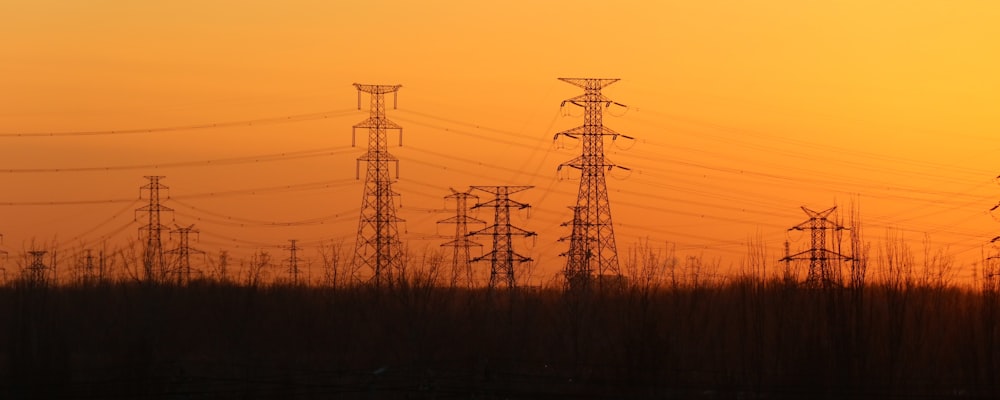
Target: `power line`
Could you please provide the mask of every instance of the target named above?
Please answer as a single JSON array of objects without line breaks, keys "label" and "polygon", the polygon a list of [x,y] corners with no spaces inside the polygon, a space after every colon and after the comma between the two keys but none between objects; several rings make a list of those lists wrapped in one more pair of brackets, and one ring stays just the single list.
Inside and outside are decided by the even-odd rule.
[{"label": "power line", "polygon": [[56,167],[44,168],[22,168],[0,169],[0,173],[55,173],[78,172],[97,172],[151,169],[160,169],[184,167],[211,166],[219,166],[243,164],[284,161],[331,156],[342,154],[346,154],[349,148],[345,147],[332,147],[330,148],[316,149],[228,158],[206,160],[175,162],[156,164],[144,164],[109,166],[83,167],[72,167],[60,168]]},{"label": "power line", "polygon": [[321,119],[352,114],[355,110],[339,110],[265,118],[247,120],[174,126],[168,127],[139,128],[131,129],[52,132],[16,132],[0,133],[0,137],[56,137],[124,135],[159,133],[181,131],[210,129],[257,125],[268,125],[304,121]]},{"label": "power line", "polygon": [[[206,192],[174,196],[170,199],[176,201],[180,199],[211,198],[227,197],[243,195],[255,195],[262,194],[334,188],[345,186],[355,181],[352,179],[344,179],[340,180],[320,181],[288,185],[282,185],[224,191]],[[109,199],[77,200],[55,201],[14,201],[0,202],[0,206],[57,206],[103,204],[135,202],[137,198],[113,198]]]},{"label": "power line", "polygon": [[172,198],[173,203],[190,210],[211,216],[216,218],[208,218],[184,214],[185,215],[199,219],[204,219],[208,221],[226,225],[243,227],[248,226],[279,227],[317,225],[343,218],[359,210],[358,208],[344,211],[329,215],[293,221],[273,221],[247,218],[224,214],[207,210],[203,208],[194,206],[182,201]]}]

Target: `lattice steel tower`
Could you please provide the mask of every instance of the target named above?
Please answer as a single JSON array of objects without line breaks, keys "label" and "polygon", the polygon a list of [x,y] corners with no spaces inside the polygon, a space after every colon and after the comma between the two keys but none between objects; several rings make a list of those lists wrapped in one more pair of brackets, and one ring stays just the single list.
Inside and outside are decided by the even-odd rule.
[{"label": "lattice steel tower", "polygon": [[290,239],[287,249],[289,252],[289,258],[285,260],[288,262],[288,272],[291,285],[299,285],[299,276],[300,270],[298,264],[302,260],[297,254],[299,248],[297,245],[298,240]]},{"label": "lattice steel tower", "polygon": [[139,228],[140,233],[146,232],[146,240],[143,262],[145,277],[148,282],[155,282],[164,279],[167,273],[167,267],[162,246],[161,233],[163,229],[168,227],[161,224],[160,213],[174,210],[161,204],[160,190],[169,188],[159,182],[165,176],[144,176],[150,182],[140,188],[148,191],[148,205],[136,209],[137,212],[147,212],[148,223]]},{"label": "lattice steel tower", "polygon": [[401,85],[375,85],[354,83],[358,91],[358,108],[361,109],[361,92],[370,94],[370,117],[353,127],[352,145],[356,145],[356,129],[361,128],[368,128],[368,151],[358,158],[357,178],[360,178],[360,162],[365,162],[367,166],[366,170],[365,187],[360,216],[354,259],[354,266],[368,268],[373,272],[372,281],[376,287],[386,283],[391,283],[393,271],[398,270],[401,262],[401,242],[398,236],[397,222],[403,221],[396,216],[394,197],[399,195],[392,191],[389,164],[396,163],[396,179],[399,174],[398,159],[389,153],[387,142],[387,131],[392,130],[399,130],[399,142],[402,146],[402,127],[386,118],[385,113],[385,94],[392,93],[394,97],[394,109],[396,105],[396,95]]},{"label": "lattice steel tower", "polygon": [[491,264],[489,287],[493,290],[502,278],[509,290],[516,286],[514,266],[515,262],[521,263],[531,261],[531,258],[516,253],[513,248],[512,241],[512,236],[520,236],[527,237],[534,236],[536,232],[532,232],[510,225],[510,210],[512,206],[522,210],[531,206],[527,204],[515,201],[510,199],[509,195],[532,188],[534,186],[472,186],[471,189],[478,190],[493,194],[495,198],[489,202],[476,204],[471,208],[489,207],[495,209],[493,225],[471,233],[468,235],[492,236],[493,242],[493,249],[488,253],[474,259],[471,261],[484,261],[489,260]]},{"label": "lattice steel tower", "polygon": [[583,206],[568,206],[572,211],[573,218],[570,221],[564,222],[560,226],[570,226],[571,232],[569,236],[561,237],[558,241],[570,241],[569,250],[559,255],[567,257],[567,263],[564,273],[567,285],[573,288],[585,288],[589,286],[593,273],[592,266],[590,260],[593,253],[590,249],[586,247],[587,242],[585,226],[583,222],[582,215]]},{"label": "lattice steel tower", "polygon": [[44,257],[47,251],[39,250],[32,251],[27,251],[31,261],[24,271],[25,278],[29,284],[43,286],[48,284],[50,273],[50,267],[44,264]]},{"label": "lattice steel tower", "polygon": [[184,285],[191,282],[191,266],[190,257],[191,253],[204,254],[204,251],[190,247],[190,234],[193,233],[197,235],[200,232],[194,228],[194,224],[184,227],[175,224],[175,229],[171,230],[171,235],[175,233],[178,235],[178,247],[167,252],[169,254],[175,255],[177,263],[177,269],[173,271],[176,275],[177,279],[176,281],[178,285]]},{"label": "lattice steel tower", "polygon": [[826,242],[827,232],[845,230],[846,228],[828,219],[831,214],[836,210],[836,206],[820,212],[813,211],[803,206],[802,210],[809,216],[808,220],[788,230],[809,230],[811,234],[811,248],[801,252],[783,257],[781,261],[789,262],[795,260],[809,260],[809,268],[805,282],[806,286],[827,288],[839,283],[837,277],[831,269],[830,261],[849,261],[853,258],[828,249]]},{"label": "lattice steel tower", "polygon": [[560,165],[559,170],[567,166],[580,170],[580,181],[577,200],[573,210],[573,219],[568,223],[572,226],[570,236],[563,238],[570,241],[569,250],[560,255],[568,257],[564,272],[568,282],[584,283],[590,280],[595,272],[601,277],[609,274],[620,275],[619,264],[606,182],[605,173],[614,168],[628,169],[614,164],[604,156],[605,137],[609,136],[614,140],[620,137],[632,139],[603,126],[603,109],[615,103],[601,93],[601,89],[620,79],[575,78],[558,78],[563,81],[585,89],[585,94],[562,101],[562,106],[568,103],[584,108],[584,125],[559,133],[554,138],[565,136],[582,141],[582,154],[576,158]]},{"label": "lattice steel tower", "polygon": [[483,247],[480,243],[474,241],[469,238],[468,223],[485,224],[485,221],[468,216],[469,206],[469,199],[478,202],[478,196],[471,193],[471,189],[465,192],[459,192],[451,188],[452,194],[444,197],[448,199],[454,199],[456,204],[456,216],[438,221],[438,223],[455,224],[455,235],[453,240],[443,244],[440,246],[453,248],[451,285],[456,286],[459,275],[464,272],[468,287],[473,284],[473,276],[471,266],[471,259],[470,248],[474,246]]}]

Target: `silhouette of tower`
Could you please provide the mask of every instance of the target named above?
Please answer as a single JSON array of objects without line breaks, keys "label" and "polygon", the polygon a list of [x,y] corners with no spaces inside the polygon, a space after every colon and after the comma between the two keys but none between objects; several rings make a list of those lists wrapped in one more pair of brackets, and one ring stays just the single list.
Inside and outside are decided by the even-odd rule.
[{"label": "silhouette of tower", "polygon": [[223,282],[228,282],[228,250],[221,250],[219,254],[218,260],[219,266],[219,280]]},{"label": "silhouette of tower", "polygon": [[471,265],[470,247],[474,246],[483,247],[480,243],[474,241],[469,238],[468,223],[486,224],[483,220],[468,216],[469,206],[467,202],[471,199],[478,203],[478,196],[471,194],[471,190],[464,192],[459,192],[451,188],[452,194],[444,197],[448,199],[454,199],[456,204],[456,216],[438,221],[438,223],[455,224],[455,235],[453,240],[442,244],[441,246],[453,248],[451,285],[456,286],[459,275],[464,273],[467,285],[470,286],[474,283]]},{"label": "silhouette of tower", "polygon": [[561,255],[568,257],[564,272],[569,282],[576,282],[584,284],[592,278],[592,274],[596,271],[599,278],[609,274],[620,275],[619,264],[605,177],[605,172],[615,168],[628,169],[618,166],[604,156],[605,137],[609,136],[615,141],[619,136],[632,139],[603,126],[603,109],[615,103],[601,93],[601,89],[620,80],[618,79],[574,78],[558,78],[563,81],[584,89],[586,93],[563,101],[561,107],[568,103],[584,108],[584,125],[556,134],[555,138],[565,136],[582,141],[582,154],[576,158],[560,165],[559,170],[567,166],[580,170],[580,181],[577,200],[573,212],[569,250]]},{"label": "silhouette of tower", "polygon": [[148,205],[136,209],[137,212],[147,212],[148,223],[140,228],[140,233],[145,232],[146,241],[144,251],[143,264],[146,282],[156,282],[164,279],[167,272],[166,264],[162,247],[161,234],[162,230],[167,227],[161,224],[160,212],[168,212],[173,210],[161,204],[160,190],[169,188],[159,182],[165,176],[144,176],[150,182],[140,188],[148,191]]},{"label": "silhouette of tower", "polygon": [[47,285],[49,276],[50,267],[44,264],[44,257],[47,251],[39,250],[27,251],[31,261],[24,271],[25,276],[24,277],[29,284],[42,286]]},{"label": "silhouette of tower", "polygon": [[288,272],[290,280],[293,285],[299,285],[299,271],[298,262],[302,260],[297,256],[298,247],[297,246],[297,240],[292,239],[288,241],[291,243],[287,248],[289,252],[289,258],[286,260],[288,264]]},{"label": "silhouette of tower", "polygon": [[171,230],[171,235],[175,233],[178,235],[179,243],[177,248],[168,251],[168,254],[175,255],[177,263],[177,269],[173,272],[177,275],[177,285],[184,285],[191,282],[191,270],[190,255],[192,252],[202,254],[205,252],[190,247],[189,237],[191,233],[197,234],[200,232],[194,229],[193,224],[186,227],[175,225],[175,229]]},{"label": "silhouette of tower", "polygon": [[509,195],[532,188],[534,186],[472,186],[471,189],[478,190],[493,194],[495,198],[489,202],[476,204],[471,208],[489,207],[495,209],[493,225],[471,233],[468,235],[492,236],[493,242],[493,249],[488,253],[474,259],[472,261],[482,261],[489,260],[491,264],[489,287],[493,289],[499,284],[499,280],[503,279],[508,289],[513,289],[515,285],[515,274],[513,266],[515,262],[521,263],[531,261],[528,257],[516,253],[513,248],[512,237],[516,235],[526,237],[534,236],[536,232],[532,232],[510,225],[510,210],[512,206],[522,210],[531,206],[527,204],[515,201],[510,199]]},{"label": "silhouette of tower", "polygon": [[94,256],[91,249],[86,249],[85,252],[82,279],[83,284],[88,285],[92,284],[98,281],[100,273],[98,272],[94,262]]},{"label": "silhouette of tower", "polygon": [[827,248],[827,233],[847,229],[827,218],[836,210],[836,206],[820,212],[813,211],[803,206],[802,210],[809,216],[808,220],[788,230],[809,230],[811,235],[811,248],[801,252],[783,257],[781,261],[789,262],[795,260],[810,260],[805,286],[826,288],[839,284],[838,280],[831,268],[830,262],[838,260],[850,261],[851,257],[840,254]]},{"label": "silhouette of tower", "polygon": [[[368,128],[368,151],[358,158],[358,166],[357,177],[360,178],[360,162],[365,162],[367,166],[366,170],[365,185],[356,244],[354,264],[359,267],[367,267],[373,272],[372,281],[376,287],[386,282],[391,283],[393,270],[398,270],[401,262],[401,244],[398,234],[397,222],[403,221],[396,216],[394,197],[399,195],[392,191],[389,164],[396,163],[396,178],[399,174],[398,159],[389,153],[387,142],[387,130],[399,130],[400,145],[402,145],[402,128],[397,124],[387,119],[385,115],[385,94],[392,93],[394,97],[394,109],[397,91],[402,85],[371,85],[354,83],[358,91],[358,108],[361,108],[361,92],[369,93],[370,97],[370,117],[364,121],[353,126],[355,137],[357,128]],[[352,145],[356,145],[356,138],[352,136]]]},{"label": "silhouette of tower", "polygon": [[[2,273],[2,277],[0,277],[0,283],[6,283],[7,279],[7,271],[5,267],[0,267],[0,273]],[[0,249],[0,257],[2,257],[5,261],[7,258],[8,252],[4,250]],[[3,234],[0,234],[0,243],[2,243],[3,239]]]},{"label": "silhouette of tower", "polygon": [[593,252],[585,246],[586,242],[584,224],[582,218],[582,206],[569,206],[573,213],[572,220],[562,223],[561,226],[571,226],[571,231],[570,235],[559,239],[559,241],[570,241],[569,249],[560,255],[567,257],[567,266],[564,271],[566,283],[571,288],[585,288],[589,287],[593,272],[590,260]]}]

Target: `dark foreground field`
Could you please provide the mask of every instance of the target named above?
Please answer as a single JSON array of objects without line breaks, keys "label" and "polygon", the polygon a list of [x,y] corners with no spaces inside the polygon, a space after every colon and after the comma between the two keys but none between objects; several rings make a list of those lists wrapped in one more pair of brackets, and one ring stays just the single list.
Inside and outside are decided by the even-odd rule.
[{"label": "dark foreground field", "polygon": [[513,294],[407,285],[376,291],[368,288],[246,287],[200,282],[184,287],[119,284],[85,287],[34,288],[14,285],[0,290],[0,398],[550,398],[777,398],[1000,397],[998,358],[1000,304],[995,293],[944,287],[872,286],[862,289],[814,290],[781,283],[746,281],[714,286],[607,290],[603,293],[571,294],[556,290],[519,291]]}]

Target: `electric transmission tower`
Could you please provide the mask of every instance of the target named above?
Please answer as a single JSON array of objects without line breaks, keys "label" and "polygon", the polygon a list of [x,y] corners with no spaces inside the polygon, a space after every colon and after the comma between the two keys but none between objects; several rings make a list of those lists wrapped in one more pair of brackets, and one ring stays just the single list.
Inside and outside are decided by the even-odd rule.
[{"label": "electric transmission tower", "polygon": [[495,195],[494,199],[488,202],[475,204],[472,208],[489,207],[494,209],[494,225],[473,232],[468,235],[487,236],[492,236],[493,242],[493,249],[488,253],[474,259],[471,261],[490,261],[491,269],[490,273],[489,288],[493,289],[503,280],[508,289],[514,289],[515,282],[514,262],[521,263],[531,261],[528,257],[516,253],[513,248],[512,241],[512,236],[521,236],[526,237],[535,236],[535,232],[531,232],[511,225],[510,220],[510,208],[515,207],[522,210],[531,206],[527,204],[509,199],[511,194],[523,191],[531,188],[534,186],[472,186],[471,189],[483,191]]},{"label": "electric transmission tower", "polygon": [[171,230],[171,235],[176,233],[179,239],[179,243],[177,248],[168,251],[168,254],[175,255],[178,266],[175,272],[177,276],[177,285],[183,285],[191,283],[191,272],[190,253],[204,254],[204,251],[196,249],[190,247],[190,233],[199,234],[198,230],[194,229],[194,224],[184,227],[175,224],[175,229]]},{"label": "electric transmission tower", "polygon": [[32,285],[43,286],[47,285],[48,282],[50,267],[44,264],[44,257],[47,251],[41,250],[27,251],[31,261],[24,271],[26,281]]},{"label": "electric transmission tower", "polygon": [[[5,267],[0,267],[0,273],[2,273],[2,277],[0,277],[0,283],[6,283],[7,279],[7,271]],[[6,261],[8,253],[7,251],[0,249],[0,257],[2,257]],[[3,234],[0,234],[0,243],[2,243],[3,239]]]},{"label": "electric transmission tower", "polygon": [[287,248],[289,252],[289,258],[285,260],[288,262],[288,271],[290,280],[293,285],[299,285],[299,272],[298,262],[302,260],[297,256],[298,247],[297,246],[297,240],[291,239],[293,240],[289,240],[290,244]]},{"label": "electric transmission tower", "polygon": [[564,272],[568,283],[586,285],[596,271],[599,280],[607,275],[620,276],[620,272],[605,173],[615,168],[628,169],[617,165],[606,158],[604,154],[605,137],[633,139],[603,126],[603,109],[617,103],[603,95],[600,90],[620,79],[575,78],[558,78],[563,81],[584,89],[584,94],[563,101],[561,107],[568,103],[584,108],[584,125],[556,134],[554,138],[565,136],[582,141],[582,154],[576,158],[560,165],[559,170],[567,166],[580,170],[580,181],[576,203],[573,208],[573,218],[569,223],[572,227],[568,239],[570,243],[568,251],[560,255],[568,257]]},{"label": "electric transmission tower", "polygon": [[438,221],[438,223],[455,224],[455,235],[453,240],[443,244],[440,246],[453,248],[451,285],[455,287],[459,274],[464,272],[468,287],[473,285],[473,279],[470,250],[471,246],[483,247],[480,243],[474,241],[469,238],[468,223],[485,224],[485,221],[469,216],[469,199],[478,202],[478,196],[471,193],[471,189],[465,192],[459,192],[451,188],[452,194],[444,197],[448,199],[454,199],[456,204],[456,216]]},{"label": "electric transmission tower", "polygon": [[161,224],[160,213],[173,211],[172,209],[161,204],[160,190],[169,188],[159,182],[165,176],[144,176],[150,182],[140,188],[148,191],[148,205],[136,209],[137,212],[146,212],[148,219],[148,223],[140,228],[140,233],[145,232],[146,241],[144,251],[143,264],[146,281],[152,283],[164,279],[167,273],[167,268],[161,241],[161,231],[167,227]]},{"label": "electric transmission tower", "polygon": [[809,230],[811,238],[811,248],[795,254],[787,254],[789,249],[786,245],[786,256],[780,260],[787,262],[797,260],[809,260],[809,268],[805,284],[810,287],[827,288],[839,284],[838,276],[833,273],[831,262],[836,261],[849,261],[853,258],[827,248],[827,233],[848,229],[828,219],[831,214],[836,210],[836,206],[820,212],[813,211],[803,206],[802,210],[810,217],[806,221],[789,229],[789,231],[795,230],[800,231]]},{"label": "electric transmission tower", "polygon": [[398,159],[388,152],[387,130],[399,130],[399,142],[402,146],[402,127],[386,118],[385,113],[385,94],[392,93],[394,98],[394,109],[396,105],[396,95],[401,85],[372,85],[355,83],[358,93],[358,108],[361,109],[361,92],[370,94],[370,117],[353,127],[352,145],[356,145],[356,129],[361,128],[368,128],[368,151],[358,158],[357,178],[360,178],[360,161],[367,163],[365,185],[356,244],[354,265],[358,267],[368,267],[373,273],[372,282],[377,287],[385,283],[391,283],[393,270],[399,270],[401,260],[401,242],[398,236],[397,222],[403,221],[396,216],[394,197],[399,195],[392,190],[389,169],[389,163],[395,163],[397,179],[399,174]]},{"label": "electric transmission tower", "polygon": [[95,265],[95,258],[91,249],[85,249],[85,254],[83,260],[83,264],[82,283],[85,285],[91,285],[102,280],[103,280],[103,265],[99,266]]},{"label": "electric transmission tower", "polygon": [[567,285],[571,288],[588,288],[593,274],[590,259],[593,254],[591,250],[586,248],[585,225],[583,222],[581,210],[583,210],[583,206],[568,206],[572,211],[572,220],[562,223],[561,226],[571,226],[571,231],[570,235],[559,239],[559,241],[569,241],[570,245],[569,249],[560,255],[567,257],[567,265],[564,273]]},{"label": "electric transmission tower", "polygon": [[219,254],[218,260],[219,266],[219,279],[223,282],[228,282],[228,250],[221,250]]}]

